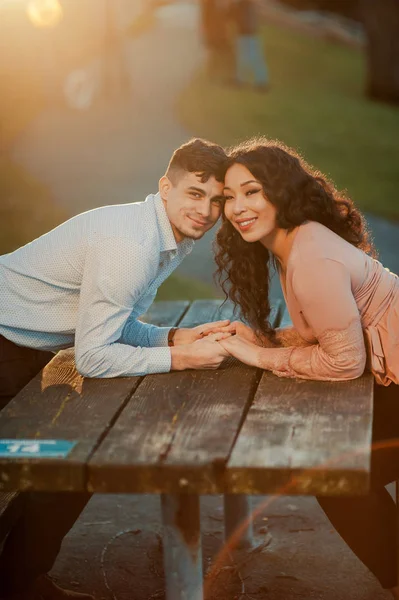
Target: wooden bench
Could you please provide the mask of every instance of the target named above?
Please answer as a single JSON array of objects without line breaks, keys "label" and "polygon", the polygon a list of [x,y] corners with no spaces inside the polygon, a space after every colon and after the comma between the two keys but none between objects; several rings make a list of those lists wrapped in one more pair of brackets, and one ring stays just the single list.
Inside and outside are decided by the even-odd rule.
[{"label": "wooden bench", "polygon": [[[0,490],[16,505],[19,490],[87,490],[99,493],[161,493],[167,600],[198,600],[202,598],[201,538],[199,500],[202,494],[225,494],[225,536],[234,544],[252,544],[250,494],[280,494],[341,495],[366,494],[369,488],[373,390],[373,379],[369,373],[354,381],[336,383],[282,379],[230,359],[218,371],[190,371],[116,379],[84,379],[75,371],[72,351],[63,351],[58,354],[45,369],[20,392],[0,414],[0,439],[69,440],[77,443],[66,458],[0,458]],[[194,326],[203,322],[232,317],[231,305],[210,301],[155,303],[145,318],[156,325]],[[275,324],[287,321],[279,304],[272,313]]]}]

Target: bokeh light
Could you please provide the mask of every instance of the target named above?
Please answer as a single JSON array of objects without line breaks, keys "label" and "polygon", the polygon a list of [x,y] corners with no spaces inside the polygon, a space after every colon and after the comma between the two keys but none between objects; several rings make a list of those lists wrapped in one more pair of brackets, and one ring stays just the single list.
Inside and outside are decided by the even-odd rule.
[{"label": "bokeh light", "polygon": [[30,0],[27,6],[27,13],[30,20],[36,27],[48,28],[55,27],[63,19],[63,9],[58,0]]}]

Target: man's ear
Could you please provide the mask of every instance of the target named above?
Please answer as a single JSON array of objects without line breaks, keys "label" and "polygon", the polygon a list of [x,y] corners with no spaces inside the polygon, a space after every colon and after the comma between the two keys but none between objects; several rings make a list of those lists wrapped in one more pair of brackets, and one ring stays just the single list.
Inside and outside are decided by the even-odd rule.
[{"label": "man's ear", "polygon": [[169,178],[165,175],[160,178],[159,183],[159,192],[162,199],[166,201],[168,197],[170,191],[173,186]]}]

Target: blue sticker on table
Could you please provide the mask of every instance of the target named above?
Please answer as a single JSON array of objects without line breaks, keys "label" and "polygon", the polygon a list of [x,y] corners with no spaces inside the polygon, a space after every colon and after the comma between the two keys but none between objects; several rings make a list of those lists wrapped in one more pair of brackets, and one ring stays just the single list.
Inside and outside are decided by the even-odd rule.
[{"label": "blue sticker on table", "polygon": [[8,439],[0,439],[0,457],[5,458],[17,458],[26,457],[37,458],[66,458],[76,444],[76,441],[56,440],[38,440],[34,439],[30,440]]}]

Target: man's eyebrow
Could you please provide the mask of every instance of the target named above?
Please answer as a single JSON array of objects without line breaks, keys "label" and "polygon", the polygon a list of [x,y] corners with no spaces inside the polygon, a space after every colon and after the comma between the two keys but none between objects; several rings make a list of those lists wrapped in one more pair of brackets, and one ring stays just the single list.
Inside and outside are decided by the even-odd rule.
[{"label": "man's eyebrow", "polygon": [[204,196],[205,195],[205,191],[201,188],[194,186],[190,186],[189,185],[188,190],[197,192]]}]

